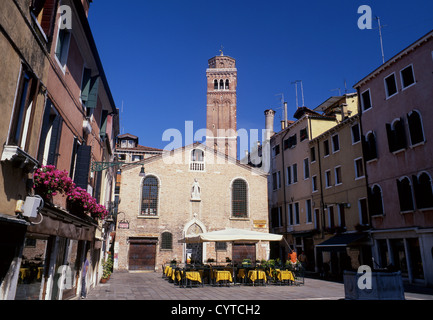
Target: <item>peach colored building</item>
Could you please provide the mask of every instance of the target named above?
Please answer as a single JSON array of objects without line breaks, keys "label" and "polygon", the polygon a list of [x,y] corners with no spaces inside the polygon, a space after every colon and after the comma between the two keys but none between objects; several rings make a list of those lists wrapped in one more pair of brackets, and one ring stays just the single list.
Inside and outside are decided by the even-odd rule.
[{"label": "peach colored building", "polygon": [[430,32],[399,53],[362,79],[353,87],[357,89],[360,100],[361,126],[364,142],[364,150],[366,165],[366,177],[369,190],[369,210],[372,227],[374,267],[386,267],[390,265],[402,272],[403,277],[411,282],[433,286],[433,202],[432,185],[433,169],[432,165],[433,149],[431,138],[433,134],[433,127],[430,123],[433,119],[432,103],[433,99],[433,32]]}]

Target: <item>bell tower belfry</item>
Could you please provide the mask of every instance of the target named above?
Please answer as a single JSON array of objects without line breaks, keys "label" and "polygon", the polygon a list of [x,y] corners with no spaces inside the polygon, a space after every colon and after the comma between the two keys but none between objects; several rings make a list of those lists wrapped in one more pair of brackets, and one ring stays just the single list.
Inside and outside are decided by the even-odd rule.
[{"label": "bell tower belfry", "polygon": [[221,55],[208,59],[209,66],[206,71],[207,81],[207,123],[208,135],[206,138],[206,145],[219,151],[237,160],[237,128],[236,117],[237,101],[236,97],[237,77],[237,71],[234,59],[228,56],[224,56],[221,49]]}]

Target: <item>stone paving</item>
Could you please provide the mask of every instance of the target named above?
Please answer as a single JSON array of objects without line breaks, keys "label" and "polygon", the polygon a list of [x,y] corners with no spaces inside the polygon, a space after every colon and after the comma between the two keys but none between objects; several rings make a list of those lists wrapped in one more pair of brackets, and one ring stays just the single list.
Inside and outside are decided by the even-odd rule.
[{"label": "stone paving", "polygon": [[[86,300],[339,300],[344,299],[344,285],[340,283],[308,278],[306,278],[304,284],[299,286],[292,285],[290,286],[269,285],[265,286],[253,286],[239,285],[226,287],[204,286],[205,287],[182,288],[175,285],[162,278],[161,273],[157,272],[140,273],[116,272],[111,275],[110,280],[104,284],[100,284],[95,288],[91,290],[87,296]],[[404,292],[406,300],[433,300],[433,292],[426,294]]]}]

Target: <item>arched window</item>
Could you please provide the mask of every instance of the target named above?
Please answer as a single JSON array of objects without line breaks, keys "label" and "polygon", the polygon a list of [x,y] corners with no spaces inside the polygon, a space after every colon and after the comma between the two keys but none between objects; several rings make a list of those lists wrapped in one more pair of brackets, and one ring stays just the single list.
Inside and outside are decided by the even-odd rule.
[{"label": "arched window", "polygon": [[368,133],[367,134],[365,140],[365,160],[367,161],[378,158],[377,157],[377,153],[376,140],[375,134],[371,131]]},{"label": "arched window", "polygon": [[403,149],[405,149],[407,145],[406,140],[406,136],[403,119],[400,118],[393,121],[392,124],[386,124],[387,135],[388,139],[388,143],[390,152],[394,152]]},{"label": "arched window", "polygon": [[219,89],[222,90],[224,89],[224,80],[221,79],[220,82]]},{"label": "arched window", "polygon": [[215,79],[214,82],[214,90],[218,90],[218,80]]},{"label": "arched window", "polygon": [[401,212],[412,211],[414,210],[414,205],[413,201],[412,188],[410,181],[408,177],[403,177],[397,180],[398,197],[399,195],[400,210]]},{"label": "arched window", "polygon": [[173,248],[173,238],[171,233],[169,232],[163,232],[161,236],[161,249],[170,250],[174,249]]},{"label": "arched window", "polygon": [[204,155],[204,151],[200,149],[193,149],[191,152],[190,170],[193,171],[204,171],[205,169]]},{"label": "arched window", "polygon": [[229,90],[229,82],[228,78],[225,82],[225,89],[228,90]]},{"label": "arched window", "polygon": [[157,178],[153,176],[148,176],[143,180],[142,191],[142,200],[140,214],[144,216],[158,216],[158,191],[159,187]]},{"label": "arched window", "polygon": [[370,193],[369,195],[369,199],[370,215],[374,216],[375,215],[382,215],[384,214],[382,197],[382,191],[379,185],[375,185],[369,189]]},{"label": "arched window", "polygon": [[413,180],[415,197],[417,206],[418,209],[433,208],[433,191],[432,180],[429,174],[425,172],[423,172],[417,176],[413,176]]},{"label": "arched window", "polygon": [[235,179],[232,184],[232,216],[239,218],[244,218],[248,217],[248,189],[247,182],[242,179]]},{"label": "arched window", "polygon": [[421,142],[425,141],[424,138],[423,128],[422,123],[421,116],[419,112],[414,110],[408,114],[407,114],[409,129],[411,144],[414,145]]}]

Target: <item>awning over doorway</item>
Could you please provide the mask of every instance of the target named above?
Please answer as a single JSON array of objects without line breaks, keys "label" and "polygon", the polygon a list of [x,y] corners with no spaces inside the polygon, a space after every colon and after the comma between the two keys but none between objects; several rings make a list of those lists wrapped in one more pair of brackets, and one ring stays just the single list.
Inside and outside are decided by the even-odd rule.
[{"label": "awning over doorway", "polygon": [[270,241],[282,241],[282,235],[260,232],[243,229],[232,229],[228,228],[228,229],[221,230],[204,233],[192,236],[186,236],[183,242],[189,243],[212,242],[247,242]]},{"label": "awning over doorway", "polygon": [[323,251],[338,251],[345,250],[347,246],[355,244],[355,243],[365,239],[367,236],[367,234],[362,232],[358,232],[356,233],[348,233],[338,234],[323,242],[317,245],[316,244],[316,248]]}]

